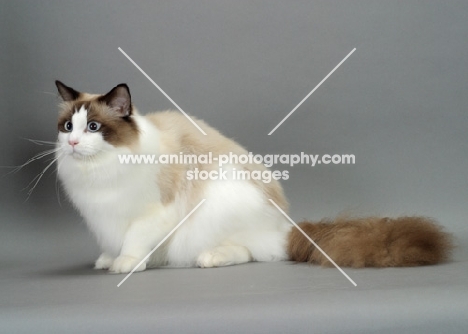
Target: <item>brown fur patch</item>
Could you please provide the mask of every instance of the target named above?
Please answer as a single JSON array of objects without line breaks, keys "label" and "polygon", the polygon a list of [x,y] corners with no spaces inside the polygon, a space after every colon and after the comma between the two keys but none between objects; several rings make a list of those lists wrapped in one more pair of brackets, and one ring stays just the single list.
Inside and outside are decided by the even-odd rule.
[{"label": "brown fur patch", "polygon": [[132,146],[138,139],[138,129],[136,123],[133,121],[132,116],[125,117],[121,117],[104,103],[98,101],[99,95],[83,94],[82,92],[78,100],[70,102],[61,102],[58,120],[58,130],[64,132],[65,130],[64,125],[66,121],[71,121],[73,114],[83,106],[88,110],[88,122],[93,121],[101,123],[101,129],[98,131],[102,133],[104,139],[109,143],[116,147],[121,146]]},{"label": "brown fur patch", "polygon": [[[436,264],[448,260],[453,247],[451,235],[446,233],[431,219],[423,217],[410,217],[388,218],[369,217],[360,219],[339,219],[333,222],[329,221],[321,221],[316,223],[304,222],[299,224],[306,234],[319,245],[321,249],[340,266],[349,267],[404,267]],[[332,265],[295,227],[289,235],[288,252],[290,259],[296,261],[314,263],[326,266]]]},{"label": "brown fur patch", "polygon": [[[207,134],[205,137],[194,125],[189,122],[185,116],[175,111],[167,111],[150,114],[146,116],[160,131],[161,149],[162,154],[178,154],[181,152],[186,155],[205,155],[212,151],[213,157],[217,157],[221,155],[232,153],[239,155],[249,153],[245,149],[234,141],[225,137],[216,130],[208,125],[204,122],[193,117],[192,118]],[[187,170],[196,168],[208,171],[219,169],[216,162],[210,165],[206,164],[180,165],[167,165],[162,167],[160,175],[164,177],[158,177],[158,183],[160,187],[163,202],[170,202],[176,197],[177,193],[183,190],[191,194],[190,205],[195,206],[200,200],[200,195],[206,181],[198,180],[194,180],[188,181],[185,174]],[[268,198],[273,199],[284,211],[288,211],[288,204],[283,193],[281,186],[278,181],[273,180],[269,183],[265,183],[257,180],[250,180],[251,183],[261,191],[266,197],[265,201],[268,205],[272,205]],[[243,166],[247,170],[266,170],[265,165],[250,164]]]}]

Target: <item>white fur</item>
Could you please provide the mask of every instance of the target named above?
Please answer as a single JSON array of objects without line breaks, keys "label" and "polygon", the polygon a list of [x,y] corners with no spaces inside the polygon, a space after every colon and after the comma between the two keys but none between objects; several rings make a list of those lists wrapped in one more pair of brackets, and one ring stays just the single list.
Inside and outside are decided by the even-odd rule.
[{"label": "white fur", "polygon": [[[249,182],[234,180],[218,180],[209,182],[203,195],[206,201],[191,218],[180,227],[168,246],[167,255],[169,265],[184,266],[192,265],[198,261],[199,266],[205,267],[210,260],[205,260],[208,252],[218,251],[214,253],[219,255],[219,246],[242,246],[247,248],[250,254],[249,259],[260,261],[275,261],[287,259],[285,251],[286,243],[286,236],[290,229],[290,225],[278,211],[269,205],[261,192]],[[235,251],[232,260],[233,264],[248,261],[235,261],[239,252]]]},{"label": "white fur", "polygon": [[[58,138],[58,174],[71,200],[85,219],[91,231],[95,234],[103,252],[96,262],[96,269],[108,269],[112,272],[123,273],[131,271],[192,209],[189,205],[190,194],[181,194],[170,204],[163,205],[160,200],[160,194],[156,181],[158,165],[119,164],[117,154],[158,154],[160,150],[159,131],[145,116],[133,115],[140,133],[136,151],[126,147],[115,147],[107,143],[99,132],[94,133],[86,131],[87,121],[87,111],[82,108],[72,116],[73,131],[69,133],[60,132]],[[276,208],[272,207],[261,191],[248,181],[208,181],[199,199],[206,198],[205,202],[147,262],[137,269],[142,271],[148,266],[160,265],[213,267],[253,261],[276,261],[286,259],[286,239],[291,226]],[[73,148],[69,143],[69,139],[79,141]]]}]

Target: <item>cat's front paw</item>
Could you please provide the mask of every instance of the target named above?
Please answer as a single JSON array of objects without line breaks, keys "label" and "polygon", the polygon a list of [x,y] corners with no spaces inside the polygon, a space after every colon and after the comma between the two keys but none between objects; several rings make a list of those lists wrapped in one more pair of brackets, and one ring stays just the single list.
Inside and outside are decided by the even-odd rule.
[{"label": "cat's front paw", "polygon": [[102,253],[97,260],[96,260],[94,269],[98,270],[103,269],[109,269],[113,263],[114,262],[114,258],[109,255],[105,253]]},{"label": "cat's front paw", "polygon": [[230,265],[231,263],[225,254],[219,252],[213,251],[205,251],[200,254],[197,260],[197,266],[201,268],[209,268],[223,266]]},{"label": "cat's front paw", "polygon": [[[138,264],[141,260],[138,259],[130,256],[121,255],[115,259],[112,265],[110,266],[109,271],[112,273],[117,273],[115,274],[124,273],[128,273],[132,271]],[[135,271],[142,271],[146,269],[146,263],[142,263]]]}]

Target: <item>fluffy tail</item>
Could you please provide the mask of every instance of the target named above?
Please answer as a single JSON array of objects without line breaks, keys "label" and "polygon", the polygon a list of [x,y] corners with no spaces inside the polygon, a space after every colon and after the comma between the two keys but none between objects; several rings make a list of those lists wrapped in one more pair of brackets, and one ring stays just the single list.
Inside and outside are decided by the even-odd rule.
[{"label": "fluffy tail", "polygon": [[[423,217],[410,217],[388,218],[369,217],[360,219],[337,219],[336,221],[304,222],[298,224],[305,233],[332,259],[340,266],[347,267],[404,267],[437,264],[448,260],[453,247],[451,235],[444,232],[433,220]],[[326,266],[332,265],[322,253],[297,229],[293,228],[289,236],[288,251],[290,259],[294,261],[314,263]]]}]

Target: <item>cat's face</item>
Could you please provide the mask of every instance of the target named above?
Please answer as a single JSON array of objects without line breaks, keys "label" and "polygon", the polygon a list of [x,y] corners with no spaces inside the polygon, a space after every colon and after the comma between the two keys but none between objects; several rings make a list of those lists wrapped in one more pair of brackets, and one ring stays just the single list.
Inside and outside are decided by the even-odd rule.
[{"label": "cat's face", "polygon": [[83,159],[111,151],[116,147],[132,145],[138,138],[138,129],[132,117],[132,109],[130,93],[128,87],[124,84],[118,85],[106,95],[95,95],[80,93],[58,81],[56,85],[63,100],[58,120],[58,141],[62,154],[78,159]]}]

